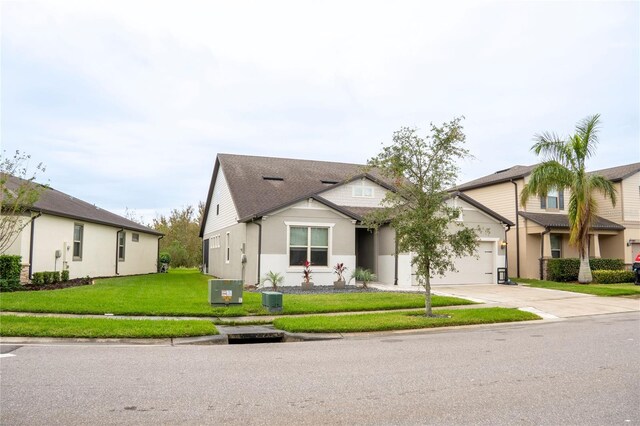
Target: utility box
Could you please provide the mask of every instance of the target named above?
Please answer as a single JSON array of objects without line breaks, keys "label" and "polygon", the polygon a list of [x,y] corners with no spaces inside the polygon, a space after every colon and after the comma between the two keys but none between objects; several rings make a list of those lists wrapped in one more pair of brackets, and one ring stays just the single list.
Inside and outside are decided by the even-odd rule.
[{"label": "utility box", "polygon": [[243,302],[243,280],[217,279],[210,279],[208,287],[208,293],[209,303],[214,306],[218,306],[241,305]]},{"label": "utility box", "polygon": [[281,312],[283,307],[283,294],[280,292],[267,291],[262,293],[262,306],[270,312]]}]

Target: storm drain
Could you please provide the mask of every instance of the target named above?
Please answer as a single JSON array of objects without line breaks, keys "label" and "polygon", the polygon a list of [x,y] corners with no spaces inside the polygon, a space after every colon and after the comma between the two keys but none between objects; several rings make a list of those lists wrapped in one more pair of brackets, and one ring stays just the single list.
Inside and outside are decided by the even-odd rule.
[{"label": "storm drain", "polygon": [[218,326],[220,333],[226,336],[229,344],[248,344],[271,343],[286,342],[286,333],[282,331],[267,327],[259,326]]}]

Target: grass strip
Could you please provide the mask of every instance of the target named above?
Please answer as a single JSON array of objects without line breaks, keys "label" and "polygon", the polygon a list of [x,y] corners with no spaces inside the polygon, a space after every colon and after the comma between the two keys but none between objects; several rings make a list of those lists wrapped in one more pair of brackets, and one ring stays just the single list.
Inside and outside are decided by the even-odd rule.
[{"label": "grass strip", "polygon": [[640,296],[640,287],[633,284],[628,284],[624,283],[618,284],[592,284],[562,283],[558,282],[530,279],[518,278],[516,282],[525,284],[531,287],[552,289],[593,295],[605,297],[628,296]]},{"label": "grass strip", "polygon": [[450,310],[437,310],[437,315],[447,315],[449,318],[438,318],[426,317],[423,312],[396,312],[372,314],[362,314],[335,316],[316,316],[275,319],[273,323],[276,328],[291,332],[324,333],[335,333],[364,332],[428,328],[480,324],[535,320],[540,319],[537,315],[512,308],[495,308],[485,308]]},{"label": "grass strip", "polygon": [[0,336],[27,337],[55,337],[78,338],[164,338],[202,336],[220,334],[212,322],[204,320],[155,320],[83,318],[31,317],[25,316],[1,315],[0,320]]},{"label": "grass strip", "polygon": [[[262,306],[262,295],[258,293],[243,292],[243,305],[218,308],[211,307],[208,302],[208,277],[195,270],[173,270],[167,274],[158,274],[100,279],[93,285],[55,290],[26,292],[0,293],[0,311],[49,313],[134,315],[177,316],[213,316],[228,317],[254,315],[270,315]],[[371,293],[318,294],[304,295],[283,294],[284,309],[282,314],[303,314],[420,308],[424,306],[424,295],[412,293],[375,292]],[[434,296],[432,302],[434,307],[468,304],[472,302],[457,298]]]}]

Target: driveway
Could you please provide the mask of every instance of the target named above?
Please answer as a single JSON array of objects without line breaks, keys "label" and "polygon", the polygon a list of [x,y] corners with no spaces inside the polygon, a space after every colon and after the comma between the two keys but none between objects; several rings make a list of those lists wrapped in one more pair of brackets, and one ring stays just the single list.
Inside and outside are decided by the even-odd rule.
[{"label": "driveway", "polygon": [[491,284],[480,284],[476,285],[462,285],[440,286],[432,287],[433,294],[453,296],[493,305],[519,308],[536,313],[545,318],[566,318],[579,316],[640,311],[640,299],[636,299],[617,297],[605,297],[548,289],[536,288],[520,285],[515,286]]}]

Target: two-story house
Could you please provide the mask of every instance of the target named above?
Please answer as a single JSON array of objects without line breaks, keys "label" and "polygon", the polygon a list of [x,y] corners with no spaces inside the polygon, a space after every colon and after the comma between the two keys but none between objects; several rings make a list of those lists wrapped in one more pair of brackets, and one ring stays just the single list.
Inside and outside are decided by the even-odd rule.
[{"label": "two-story house", "polygon": [[[514,232],[510,232],[507,239],[510,277],[541,278],[545,275],[546,260],[550,258],[566,258],[578,256],[577,250],[569,245],[569,224],[567,214],[569,192],[551,191],[546,198],[533,197],[524,205],[520,205],[520,194],[535,166],[525,166],[517,165],[457,186],[456,190],[468,195],[516,224]],[[631,265],[635,256],[640,250],[640,162],[627,165],[594,171],[612,181],[617,191],[617,202],[615,206],[598,194],[599,214],[592,227],[589,253],[592,258],[619,258],[624,260],[627,265]]]},{"label": "two-story house", "polygon": [[[379,282],[408,287],[418,284],[411,264],[412,254],[396,252],[395,233],[390,226],[382,226],[374,233],[362,225],[363,216],[379,207],[387,192],[394,190],[393,185],[375,171],[364,172],[361,165],[330,162],[223,154],[219,154],[216,159],[206,204],[200,235],[203,239],[204,272],[222,278],[241,279],[246,283],[256,283],[268,270],[285,275],[285,285],[299,285],[302,280],[302,264],[307,260],[312,263],[312,281],[317,285],[331,285],[335,278],[333,265],[344,262],[350,272],[356,267],[367,268],[376,274]],[[471,283],[497,283],[498,269],[505,266],[504,231],[514,224],[463,194],[453,194],[448,201],[463,210],[460,220],[467,226],[485,230],[479,241],[478,255],[459,260],[459,272],[434,280],[434,284]]]}]

